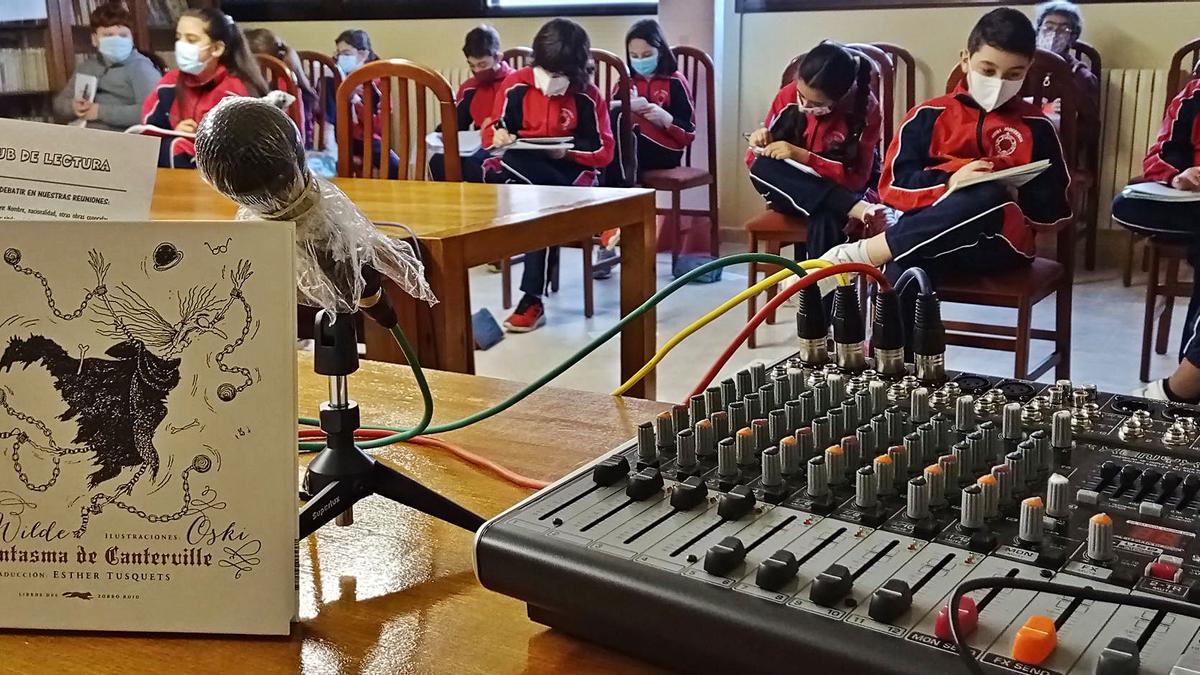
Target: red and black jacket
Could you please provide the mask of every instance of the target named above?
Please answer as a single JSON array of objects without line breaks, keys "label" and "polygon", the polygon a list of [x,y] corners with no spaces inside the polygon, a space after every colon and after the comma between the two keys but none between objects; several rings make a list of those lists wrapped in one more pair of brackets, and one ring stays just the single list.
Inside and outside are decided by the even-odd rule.
[{"label": "red and black jacket", "polygon": [[[696,124],[694,104],[687,81],[681,73],[675,72],[668,76],[654,75],[651,79],[635,73],[631,78],[632,87],[631,96],[639,96],[644,98],[650,103],[660,106],[673,116],[672,124],[667,127],[661,127],[647,120],[637,113],[633,113],[633,123],[639,126],[642,137],[671,151],[681,152],[691,145],[695,137]],[[610,99],[616,101],[617,90],[615,86]]]},{"label": "red and black jacket", "polygon": [[[818,116],[800,112],[795,82],[790,82],[778,92],[762,125],[769,130],[773,141],[785,141],[812,152],[808,165],[822,176],[856,193],[862,192],[867,188],[875,166],[877,148],[882,135],[882,118],[878,101],[872,92],[869,96],[864,127],[855,156],[840,160],[832,157],[830,153],[846,140],[848,132],[848,106],[852,106],[856,95],[854,89],[826,115]],[[746,154],[746,165],[752,165],[757,156],[751,151]]]},{"label": "red and black jacket", "polygon": [[1172,100],[1155,144],[1151,147],[1143,163],[1143,176],[1148,180],[1169,183],[1180,173],[1190,168],[1200,165],[1200,79],[1194,79]]},{"label": "red and black jacket", "polygon": [[473,75],[461,84],[456,97],[457,120],[459,130],[482,129],[493,113],[495,97],[505,79],[515,71],[507,62],[499,62],[495,79],[485,84],[478,81],[477,77]]},{"label": "red and black jacket", "polygon": [[490,147],[493,143],[493,132],[498,124],[517,137],[538,138],[565,136],[573,137],[574,149],[567,152],[566,159],[582,166],[595,169],[604,168],[611,162],[614,154],[614,141],[608,114],[599,90],[589,83],[582,91],[573,85],[562,96],[546,97],[534,84],[533,67],[527,67],[518,70],[505,79],[496,97],[492,117],[495,121],[484,129],[482,135],[483,147]]},{"label": "red and black jacket", "polygon": [[[223,66],[218,66],[211,75],[202,79],[196,76],[183,73],[177,69],[169,70],[156,85],[149,97],[143,103],[142,123],[173,130],[179,123],[190,119],[199,123],[206,114],[224,98],[230,96],[248,96],[249,92],[244,83]],[[183,87],[176,87],[178,81]],[[181,97],[176,101],[178,91]]]},{"label": "red and black jacket", "polygon": [[909,112],[888,150],[880,183],[880,193],[884,203],[903,212],[932,206],[948,189],[948,181],[952,174],[967,163],[980,159],[992,161],[995,171],[1046,159],[1050,160],[1051,167],[1020,188],[1017,201],[1027,221],[1049,225],[1071,216],[1068,192],[1070,180],[1057,131],[1037,106],[1016,97],[994,111],[985,112],[961,86],[956,92],[929,100]]}]

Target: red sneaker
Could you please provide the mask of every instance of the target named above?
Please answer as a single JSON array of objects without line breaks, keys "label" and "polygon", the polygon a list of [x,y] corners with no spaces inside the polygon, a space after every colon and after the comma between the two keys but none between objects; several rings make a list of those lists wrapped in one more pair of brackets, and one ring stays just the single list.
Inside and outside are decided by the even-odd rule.
[{"label": "red sneaker", "polygon": [[545,324],[545,312],[541,300],[527,296],[521,300],[516,309],[504,322],[506,330],[513,333],[529,333]]},{"label": "red sneaker", "polygon": [[603,247],[608,250],[614,250],[619,243],[621,231],[620,229],[611,229],[603,231],[600,235],[600,242]]}]

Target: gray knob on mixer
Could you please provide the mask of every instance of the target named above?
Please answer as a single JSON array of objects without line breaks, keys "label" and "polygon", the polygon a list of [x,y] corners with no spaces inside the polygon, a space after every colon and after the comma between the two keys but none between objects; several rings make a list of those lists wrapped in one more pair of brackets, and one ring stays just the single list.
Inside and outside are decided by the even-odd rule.
[{"label": "gray knob on mixer", "polygon": [[1045,508],[1042,499],[1036,495],[1022,501],[1020,506],[1018,539],[1027,544],[1038,544],[1043,540]]},{"label": "gray knob on mixer", "polygon": [[1116,557],[1113,538],[1113,532],[1114,526],[1111,517],[1104,513],[1097,513],[1090,518],[1088,523],[1087,556],[1091,560],[1101,562],[1111,561]]},{"label": "gray knob on mixer", "polygon": [[1005,508],[1013,504],[1012,484],[1010,470],[1007,464],[1002,464],[991,467],[991,475],[997,480],[998,494],[998,504],[1000,508]]},{"label": "gray knob on mixer", "polygon": [[872,465],[874,474],[876,478],[877,488],[880,495],[891,495],[896,494],[895,477],[895,462],[887,455],[880,455],[874,458]]},{"label": "gray knob on mixer", "polygon": [[852,398],[846,398],[842,403],[840,409],[842,414],[844,430],[843,434],[853,433],[861,423],[858,413],[858,406],[856,401]]},{"label": "gray knob on mixer", "polygon": [[916,521],[926,519],[929,515],[930,490],[927,480],[923,477],[918,476],[907,482],[906,516],[911,520]]},{"label": "gray knob on mixer", "polygon": [[723,405],[719,409],[723,410],[731,403],[739,399],[737,383],[731,378],[727,378],[720,383],[722,394],[722,399]]},{"label": "gray knob on mixer", "polygon": [[650,422],[646,422],[638,425],[637,436],[637,443],[638,463],[645,465],[654,465],[657,461],[657,452],[655,440],[655,433],[654,424]]},{"label": "gray knob on mixer", "polygon": [[860,453],[862,457],[870,457],[875,455],[878,451],[877,441],[875,435],[873,427],[868,424],[861,424],[856,431],[856,437],[858,441]]},{"label": "gray knob on mixer", "polygon": [[830,432],[832,439],[837,440],[846,434],[847,430],[844,412],[841,407],[836,407],[829,410],[826,415],[830,422]]},{"label": "gray knob on mixer", "polygon": [[752,431],[754,440],[754,449],[756,454],[768,447],[772,444],[768,420],[759,418],[752,421],[750,427]]},{"label": "gray knob on mixer", "polygon": [[1047,483],[1046,515],[1059,519],[1069,518],[1069,505],[1071,500],[1069,480],[1065,476],[1056,473],[1050,476]]},{"label": "gray knob on mixer", "polygon": [[871,466],[865,466],[858,469],[855,473],[855,504],[861,509],[868,509],[873,508],[878,505],[876,478],[874,470]]},{"label": "gray knob on mixer", "polygon": [[773,386],[773,391],[772,393],[775,404],[775,408],[782,408],[787,402],[791,400],[791,394],[790,381],[786,374],[774,377],[772,382]]},{"label": "gray knob on mixer", "polygon": [[743,427],[737,431],[734,437],[735,441],[736,455],[737,464],[742,467],[753,466],[757,463],[754,440],[754,435],[752,431],[749,427]]},{"label": "gray knob on mixer", "polygon": [[728,414],[724,411],[716,411],[709,417],[712,424],[714,437],[718,442],[723,439],[729,438],[731,434]]},{"label": "gray knob on mixer", "polygon": [[696,440],[694,432],[690,429],[684,429],[678,433],[676,438],[677,452],[676,466],[679,473],[686,474],[691,474],[695,472],[699,466],[696,449]]},{"label": "gray knob on mixer", "polygon": [[922,463],[927,464],[936,460],[938,449],[938,435],[932,422],[927,422],[917,428],[922,455]]},{"label": "gray knob on mixer", "polygon": [[792,476],[798,473],[802,462],[799,443],[796,437],[789,435],[780,440],[778,447],[779,451],[781,467],[781,473],[786,476]]},{"label": "gray knob on mixer", "polygon": [[983,433],[977,429],[966,436],[966,443],[968,447],[968,455],[970,458],[971,471],[975,473],[982,472],[988,464],[987,447],[985,443]]},{"label": "gray knob on mixer", "polygon": [[1003,461],[1003,447],[999,440],[999,431],[995,423],[990,420],[986,420],[978,425],[977,430],[982,436],[981,444],[982,450],[981,459],[985,467],[991,464],[998,463]]},{"label": "gray knob on mixer", "polygon": [[829,418],[825,416],[814,418],[811,425],[815,444],[818,449],[829,446],[834,440],[831,425]]},{"label": "gray knob on mixer", "polygon": [[960,442],[953,445],[951,449],[951,454],[955,459],[958,469],[956,477],[959,484],[964,484],[969,481],[969,477],[973,472],[973,465],[971,447],[965,442]]},{"label": "gray knob on mixer", "polygon": [[1052,420],[1051,435],[1051,446],[1057,450],[1070,448],[1073,442],[1072,417],[1070,411],[1057,411],[1053,416]]},{"label": "gray knob on mixer", "polygon": [[868,384],[868,390],[872,400],[871,409],[873,414],[879,414],[887,407],[887,385],[883,380],[875,379]]},{"label": "gray knob on mixer", "polygon": [[962,528],[969,530],[976,530],[982,528],[984,524],[984,507],[982,490],[979,484],[974,484],[963,489],[961,495],[961,506],[960,523]]},{"label": "gray knob on mixer", "polygon": [[796,430],[795,437],[798,443],[800,459],[801,463],[806,462],[817,453],[811,428],[806,427]]},{"label": "gray knob on mixer", "polygon": [[904,427],[905,421],[903,413],[899,406],[890,406],[884,412],[887,428],[888,437],[887,443],[899,443],[904,435],[905,431]]},{"label": "gray knob on mixer", "polygon": [[885,448],[890,444],[886,417],[883,413],[879,413],[872,418],[870,423],[875,436],[876,447],[881,450]]},{"label": "gray knob on mixer", "polygon": [[1003,439],[1007,441],[1012,441],[1016,442],[1021,440],[1023,436],[1022,409],[1021,403],[1007,403],[1002,410],[1002,425],[1001,430]]},{"label": "gray knob on mixer", "polygon": [[749,370],[741,370],[735,374],[737,389],[736,399],[739,400],[756,389],[756,387],[753,383],[752,376]]},{"label": "gray knob on mixer", "polygon": [[826,468],[828,475],[828,480],[831,485],[842,485],[846,482],[845,469],[845,458],[840,446],[828,446],[824,452]]},{"label": "gray knob on mixer", "polygon": [[828,382],[822,381],[814,385],[812,389],[814,395],[816,406],[816,415],[820,416],[825,415],[831,406],[831,394]]},{"label": "gray knob on mixer", "polygon": [[907,465],[902,473],[909,475],[916,475],[926,463],[923,454],[920,434],[915,431],[904,436],[903,441],[903,445],[907,458]]},{"label": "gray knob on mixer", "polygon": [[906,448],[901,445],[895,445],[888,448],[887,455],[892,461],[894,474],[893,481],[896,493],[902,488],[903,484],[907,479],[908,454]]},{"label": "gray knob on mixer", "polygon": [[843,436],[840,441],[840,445],[842,449],[846,467],[850,471],[854,471],[863,464],[863,457],[859,443],[856,436]]},{"label": "gray knob on mixer", "polygon": [[806,386],[804,372],[799,368],[788,368],[787,375],[792,399],[797,398],[802,392],[806,391]]},{"label": "gray knob on mixer", "polygon": [[704,393],[690,397],[688,406],[689,416],[689,426],[693,426],[701,420],[706,419],[707,413],[707,407]]},{"label": "gray knob on mixer", "polygon": [[976,426],[976,418],[974,406],[974,398],[970,395],[962,395],[957,398],[955,402],[955,427],[958,431],[966,433],[974,430]]},{"label": "gray knob on mixer", "polygon": [[752,393],[742,398],[745,407],[746,415],[749,420],[763,418],[765,414],[760,396],[756,393]]},{"label": "gray knob on mixer", "polygon": [[944,506],[947,502],[945,491],[944,469],[938,464],[933,464],[924,468],[923,477],[927,485],[927,490],[929,502],[931,506],[939,507]]},{"label": "gray knob on mixer", "polygon": [[930,423],[934,428],[935,443],[930,450],[935,457],[949,446],[951,442],[951,427],[950,420],[944,413],[936,413],[930,418]]},{"label": "gray knob on mixer", "polygon": [[958,457],[951,455],[944,455],[939,457],[938,464],[942,471],[943,487],[947,500],[955,499],[959,490],[959,479],[961,464]]},{"label": "gray knob on mixer", "polygon": [[770,489],[779,487],[783,484],[782,475],[782,468],[780,452],[777,447],[769,447],[763,451],[761,458],[761,484],[763,488]]},{"label": "gray knob on mixer", "polygon": [[837,406],[841,404],[845,397],[845,384],[844,379],[840,373],[831,373],[826,376],[826,382],[829,388],[830,398],[830,406]]},{"label": "gray knob on mixer", "polygon": [[750,366],[751,384],[754,390],[756,390],[764,384],[766,383],[766,366],[762,363],[754,363]]},{"label": "gray knob on mixer", "polygon": [[924,387],[919,387],[912,391],[910,397],[910,420],[913,425],[919,425],[925,423],[930,418],[929,390]]},{"label": "gray knob on mixer", "polygon": [[706,412],[709,414],[725,409],[725,403],[722,395],[722,391],[719,385],[707,387],[704,394],[704,401]]},{"label": "gray knob on mixer", "polygon": [[1031,433],[1030,437],[1034,442],[1037,453],[1039,472],[1044,475],[1051,470],[1053,458],[1053,453],[1051,452],[1050,437],[1045,431],[1040,429]]},{"label": "gray knob on mixer", "polygon": [[815,393],[810,390],[802,393],[797,400],[800,406],[798,412],[800,420],[799,426],[809,426],[816,416],[816,404]]},{"label": "gray knob on mixer", "polygon": [[773,383],[768,383],[761,386],[757,391],[761,404],[761,416],[765,417],[771,411],[777,408],[777,404],[774,394],[774,387]]},{"label": "gray knob on mixer", "polygon": [[769,440],[771,444],[778,444],[782,438],[790,434],[795,428],[788,425],[785,410],[781,409],[777,409],[768,414],[768,422]]},{"label": "gray knob on mixer", "polygon": [[1027,486],[1031,486],[1038,483],[1038,474],[1039,468],[1038,459],[1038,455],[1035,443],[1032,439],[1027,439],[1018,444],[1018,450],[1021,454],[1022,464],[1022,474]]},{"label": "gray knob on mixer", "polygon": [[979,478],[976,482],[982,496],[983,514],[984,519],[989,520],[995,519],[999,515],[998,506],[999,491],[997,479],[989,473]]},{"label": "gray knob on mixer", "polygon": [[854,398],[859,412],[860,420],[868,420],[877,412],[874,408],[873,403],[873,399],[869,388],[865,387],[857,391]]},{"label": "gray knob on mixer", "polygon": [[1024,466],[1024,457],[1021,451],[1014,451],[1007,454],[1005,458],[1005,464],[1008,468],[1009,478],[1012,495],[1017,498],[1025,493]]},{"label": "gray knob on mixer", "polygon": [[784,407],[784,412],[786,423],[786,428],[790,434],[796,429],[807,426],[808,422],[802,420],[801,409],[801,404],[799,400],[793,400],[787,402]]},{"label": "gray knob on mixer", "polygon": [[675,432],[683,429],[690,428],[691,424],[691,420],[689,406],[685,405],[674,405],[671,410],[672,427]]},{"label": "gray knob on mixer", "polygon": [[817,498],[822,497],[829,494],[828,473],[828,469],[824,457],[818,456],[809,459],[807,467],[807,492],[810,497]]},{"label": "gray knob on mixer", "polygon": [[673,417],[671,412],[665,411],[658,414],[655,420],[655,434],[657,450],[660,457],[668,458],[675,456],[675,449],[674,445],[675,435]]},{"label": "gray knob on mixer", "polygon": [[734,401],[728,405],[727,410],[730,428],[731,433],[735,433],[739,430],[748,426],[749,420],[747,416],[746,406],[743,401]]},{"label": "gray knob on mixer", "polygon": [[737,456],[735,441],[731,438],[724,438],[718,444],[718,479],[735,480],[740,474],[738,467]]}]

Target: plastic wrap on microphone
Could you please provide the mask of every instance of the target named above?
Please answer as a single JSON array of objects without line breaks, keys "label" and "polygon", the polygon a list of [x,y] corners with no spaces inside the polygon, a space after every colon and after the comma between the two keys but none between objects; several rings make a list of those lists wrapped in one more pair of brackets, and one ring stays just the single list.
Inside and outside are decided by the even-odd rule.
[{"label": "plastic wrap on microphone", "polygon": [[409,243],[382,234],[339,188],[308,170],[300,132],[285,113],[268,103],[254,98],[231,97],[222,101],[206,115],[197,129],[195,144],[197,168],[206,182],[241,206],[237,218],[291,221],[296,224],[296,284],[299,303],[340,313],[352,313],[358,309],[360,300],[374,292],[368,280],[372,269],[395,282],[405,293],[431,304],[438,302],[424,277],[424,268]]}]

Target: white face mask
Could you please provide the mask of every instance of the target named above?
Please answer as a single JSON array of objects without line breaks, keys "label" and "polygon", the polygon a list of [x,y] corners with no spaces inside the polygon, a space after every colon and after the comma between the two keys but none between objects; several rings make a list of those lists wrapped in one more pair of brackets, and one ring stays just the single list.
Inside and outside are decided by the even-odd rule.
[{"label": "white face mask", "polygon": [[176,62],[178,67],[181,72],[193,75],[197,75],[204,71],[207,65],[207,61],[201,59],[200,56],[201,49],[199,45],[177,40],[175,47]]},{"label": "white face mask", "polygon": [[1041,30],[1037,35],[1037,47],[1041,49],[1061,55],[1065,55],[1069,49],[1071,37],[1070,33]]},{"label": "white face mask", "polygon": [[113,63],[123,63],[132,53],[134,46],[132,38],[118,35],[112,36],[105,36],[98,38],[98,52],[108,60]]},{"label": "white face mask", "polygon": [[971,69],[967,74],[968,91],[977,104],[986,111],[990,112],[1002,106],[1018,94],[1024,84],[1024,78],[1017,80],[1007,80],[1000,77],[983,75]]},{"label": "white face mask", "polygon": [[817,117],[828,115],[832,111],[832,107],[826,106],[814,107],[799,105],[799,111],[803,114],[810,114]]},{"label": "white face mask", "polygon": [[559,74],[553,74],[540,67],[535,67],[533,70],[535,87],[547,97],[555,97],[565,94],[570,85],[570,81],[566,76]]},{"label": "white face mask", "polygon": [[342,71],[343,75],[349,75],[363,65],[360,61],[357,54],[338,54],[336,59],[338,67]]}]

